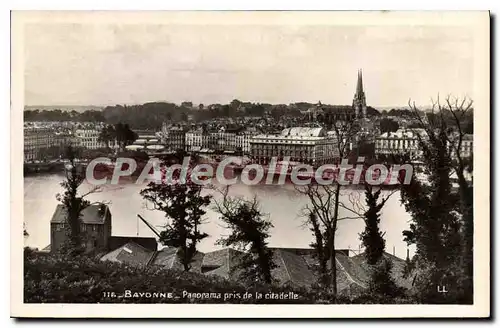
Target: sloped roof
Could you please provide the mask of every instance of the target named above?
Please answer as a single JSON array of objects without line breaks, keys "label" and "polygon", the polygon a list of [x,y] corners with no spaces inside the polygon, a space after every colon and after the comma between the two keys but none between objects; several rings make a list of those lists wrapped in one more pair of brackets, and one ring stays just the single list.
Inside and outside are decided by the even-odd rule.
[{"label": "sloped roof", "polygon": [[421,129],[398,129],[397,131],[393,132],[386,132],[380,135],[379,138],[393,138],[402,139],[400,138],[417,139],[419,135],[425,138],[425,130]]},{"label": "sloped roof", "polygon": [[316,277],[308,265],[305,259],[300,255],[285,249],[275,248],[273,251],[273,260],[277,267],[272,272],[273,277],[281,283],[291,283],[295,285],[307,286],[316,281]]},{"label": "sloped roof", "polygon": [[133,242],[128,242],[128,243],[104,255],[101,260],[105,261],[109,261],[123,263],[131,265],[142,265],[146,267],[156,252],[151,251]]},{"label": "sloped roof", "polygon": [[313,127],[315,128],[307,127],[293,127],[291,128],[286,128],[282,130],[281,135],[286,136],[293,136],[308,137],[312,137],[310,136],[316,137],[323,136],[325,133],[324,129],[320,127]]},{"label": "sloped roof", "polygon": [[151,237],[140,237],[118,236],[111,236],[108,240],[108,246],[110,250],[114,250],[130,242],[133,242],[151,251],[156,251],[158,247],[157,246],[157,242],[155,238]]},{"label": "sloped roof", "polygon": [[[84,224],[104,224],[106,216],[105,214],[110,210],[107,205],[94,204],[87,207],[82,211],[80,218]],[[51,223],[65,223],[67,216],[67,212],[63,204],[58,204],[51,219]],[[101,212],[101,206],[105,210]]]},{"label": "sloped roof", "polygon": [[360,267],[359,263],[352,261],[352,258],[340,253],[336,254],[337,282],[337,287],[339,292],[346,291],[351,291],[354,289],[363,289],[367,288],[367,284],[369,277],[364,269]]},{"label": "sloped roof", "polygon": [[[411,284],[412,282],[410,278],[403,278],[403,271],[405,266],[405,262],[404,260],[389,253],[384,252],[383,257],[391,261],[392,263],[392,269],[391,273],[392,277],[395,281],[398,286],[407,288],[411,288]],[[352,257],[349,259],[365,272],[363,275],[356,275],[357,278],[365,282],[368,282],[369,276],[369,272],[370,268],[366,261],[364,252],[360,254]]]},{"label": "sloped roof", "polygon": [[207,253],[204,256],[201,268],[202,272],[209,275],[217,275],[229,279],[237,279],[240,273],[237,268],[237,267],[240,262],[241,257],[244,253],[240,251],[230,248],[223,249]]},{"label": "sloped roof", "polygon": [[[183,266],[178,256],[179,248],[170,247],[166,247],[157,252],[154,258],[151,263],[152,265],[156,265],[164,267],[168,269],[172,269],[183,270]],[[191,264],[191,268],[190,272],[195,272],[200,273],[202,264],[203,258],[205,254],[198,251],[194,256]]]},{"label": "sloped roof", "polygon": [[[273,260],[276,265],[272,272],[272,276],[281,284],[291,284],[301,286],[308,286],[317,281],[317,275],[315,269],[317,266],[317,261],[314,257],[314,249],[282,248],[270,248],[273,253]],[[210,275],[217,275],[229,279],[238,279],[239,273],[234,271],[239,262],[239,257],[245,253],[229,248],[206,253],[201,266],[202,273]],[[364,269],[356,262],[352,261],[348,254],[348,250],[337,250],[337,278],[338,290],[348,292],[366,288],[366,283],[368,276]]]}]

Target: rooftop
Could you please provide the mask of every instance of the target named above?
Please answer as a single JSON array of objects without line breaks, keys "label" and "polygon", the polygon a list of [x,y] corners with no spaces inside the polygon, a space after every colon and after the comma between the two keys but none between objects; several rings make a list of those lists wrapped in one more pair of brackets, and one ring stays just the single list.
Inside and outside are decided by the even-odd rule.
[{"label": "rooftop", "polygon": [[[96,204],[86,207],[82,212],[80,218],[84,224],[104,224],[106,216],[105,214],[109,211],[108,206],[103,204]],[[58,204],[51,219],[51,223],[65,223],[67,218],[67,212],[63,204]]]},{"label": "rooftop", "polygon": [[324,129],[320,127],[313,127],[315,128],[307,127],[294,127],[290,128],[287,128],[283,130],[282,129],[281,135],[284,136],[290,136],[309,137],[316,137],[325,136],[326,133]]},{"label": "rooftop", "polygon": [[415,138],[419,135],[423,137],[425,136],[425,131],[422,129],[398,129],[397,131],[393,132],[386,132],[380,135],[379,138],[393,138],[397,139],[402,138],[407,138],[411,139]]},{"label": "rooftop", "polygon": [[108,253],[100,259],[104,261],[109,261],[129,264],[132,265],[140,265],[147,266],[154,255],[156,253],[140,245],[133,242],[128,242],[128,243]]}]

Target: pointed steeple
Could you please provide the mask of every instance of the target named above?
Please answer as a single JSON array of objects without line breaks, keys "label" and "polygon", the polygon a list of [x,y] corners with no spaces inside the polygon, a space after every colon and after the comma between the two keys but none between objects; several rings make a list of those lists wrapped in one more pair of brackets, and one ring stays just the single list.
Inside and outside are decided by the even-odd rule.
[{"label": "pointed steeple", "polygon": [[358,73],[356,90],[353,101],[353,106],[355,110],[355,116],[358,118],[363,117],[361,118],[366,118],[366,103],[365,94],[363,90],[362,71],[360,68],[358,71]]},{"label": "pointed steeple", "polygon": [[363,88],[362,75],[362,71],[360,68],[358,71],[358,77],[357,82],[356,93],[359,95],[363,94]]}]

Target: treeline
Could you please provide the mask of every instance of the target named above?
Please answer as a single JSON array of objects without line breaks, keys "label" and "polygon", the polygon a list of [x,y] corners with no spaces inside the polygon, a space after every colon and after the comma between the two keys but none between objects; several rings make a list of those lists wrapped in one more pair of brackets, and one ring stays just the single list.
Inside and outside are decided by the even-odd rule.
[{"label": "treeline", "polygon": [[65,121],[88,122],[101,122],[106,121],[102,111],[96,110],[87,110],[82,112],[78,112],[74,110],[70,111],[57,109],[49,110],[30,109],[24,111],[24,121]]},{"label": "treeline", "polygon": [[[238,100],[234,100],[227,104],[211,104],[206,106],[202,104],[194,107],[190,104],[177,105],[173,103],[161,102],[155,102],[129,106],[125,105],[108,106],[103,111],[104,118],[107,123],[114,124],[121,122],[128,124],[134,129],[159,129],[163,122],[181,122],[190,120],[198,122],[218,118],[231,117],[233,118],[245,116],[262,116],[269,115],[277,119],[284,115],[299,116],[301,115],[298,107],[283,104],[276,105],[246,102],[242,102]],[[311,103],[306,109],[313,105]]]},{"label": "treeline", "polygon": [[[205,105],[201,104],[193,107],[191,103],[183,103],[179,105],[167,102],[153,102],[137,105],[119,105],[105,107],[102,111],[92,110],[81,112],[74,111],[28,109],[24,111],[24,121],[65,121],[88,122],[104,122],[110,124],[124,123],[135,129],[159,129],[163,122],[180,122],[189,120],[202,121],[217,118],[251,116],[268,116],[278,119],[284,116],[301,117],[301,111],[305,111],[318,104],[303,102],[291,104],[276,104],[243,102],[236,99],[227,104],[215,104]],[[336,106],[320,105],[326,110]],[[369,114],[377,111],[370,107]]]}]

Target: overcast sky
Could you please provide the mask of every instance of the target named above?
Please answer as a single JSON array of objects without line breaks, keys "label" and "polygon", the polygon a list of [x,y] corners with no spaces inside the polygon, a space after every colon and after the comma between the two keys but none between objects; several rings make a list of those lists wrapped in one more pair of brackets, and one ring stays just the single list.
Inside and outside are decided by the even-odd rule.
[{"label": "overcast sky", "polygon": [[373,106],[404,106],[410,98],[423,105],[438,94],[472,95],[473,77],[473,39],[467,29],[456,27],[383,27],[297,26],[286,25],[270,26],[246,25],[234,26],[210,25],[68,24],[28,24],[25,29],[25,105],[101,105],[142,103],[150,101],[192,101],[196,103],[225,103],[235,99],[254,102],[287,103],[302,101],[336,104],[351,104],[356,85],[357,70],[362,67],[367,103]]}]

